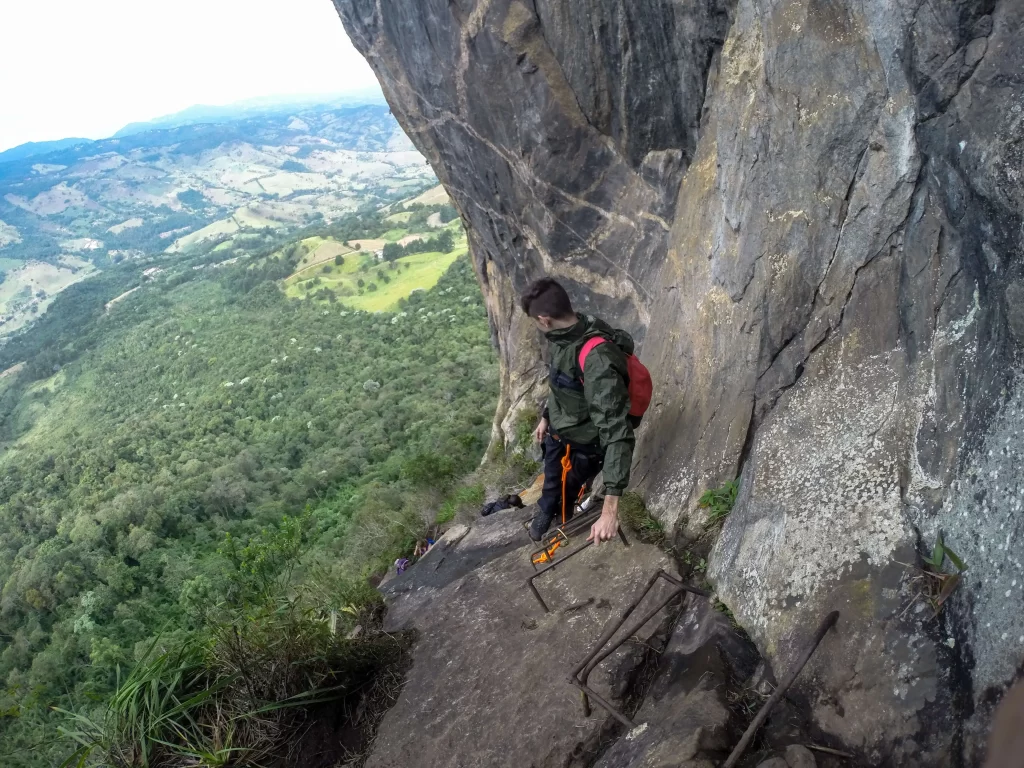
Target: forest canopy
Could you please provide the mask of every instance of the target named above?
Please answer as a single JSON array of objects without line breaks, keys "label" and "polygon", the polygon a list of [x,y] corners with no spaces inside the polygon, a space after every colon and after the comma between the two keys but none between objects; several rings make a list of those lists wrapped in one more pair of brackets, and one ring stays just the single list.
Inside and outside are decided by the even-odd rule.
[{"label": "forest canopy", "polygon": [[[288,568],[292,584],[321,584],[318,611],[340,611],[365,589],[366,580],[411,545],[460,477],[477,466],[486,444],[499,382],[485,311],[468,260],[460,257],[431,290],[412,293],[398,312],[373,314],[284,296],[278,282],[295,267],[284,258],[264,258],[212,270],[183,265],[140,284],[137,267],[116,267],[67,291],[32,330],[0,349],[2,367],[24,362],[20,373],[0,379],[0,730],[0,763],[6,766],[54,766],[68,755],[68,744],[54,738],[62,717],[53,707],[79,712],[102,708],[118,680],[155,642],[204,634],[244,603],[255,572],[272,579]],[[252,552],[273,551],[282,531],[301,543],[287,562],[271,558],[254,570]],[[347,235],[362,234],[352,222],[334,228]],[[137,289],[106,310],[107,302],[133,287]]]}]

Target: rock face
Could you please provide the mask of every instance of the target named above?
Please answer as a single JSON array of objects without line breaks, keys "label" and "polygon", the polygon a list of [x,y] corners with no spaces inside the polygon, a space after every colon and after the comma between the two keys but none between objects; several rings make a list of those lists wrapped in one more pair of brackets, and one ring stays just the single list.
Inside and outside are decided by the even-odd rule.
[{"label": "rock face", "polygon": [[[524,513],[513,510],[493,515],[462,536],[447,537],[404,574],[390,582],[384,590],[390,600],[385,631],[415,629],[420,637],[413,648],[413,662],[399,700],[382,722],[368,768],[392,768],[396,766],[445,766],[449,768],[507,767],[564,768],[584,765],[572,761],[595,747],[607,715],[597,707],[589,718],[583,715],[579,693],[567,683],[570,670],[592,648],[606,623],[619,615],[657,569],[671,567],[667,557],[655,547],[635,542],[628,549],[617,541],[585,551],[535,582],[552,610],[546,615],[523,582],[531,573],[529,545],[520,523],[536,510],[535,506]],[[625,645],[599,667],[589,681],[601,695],[620,702],[631,673],[643,659],[644,643],[658,626],[652,620],[636,643]],[[639,610],[656,603],[661,593],[652,591]]]},{"label": "rock face", "polygon": [[[696,500],[704,490],[739,475],[742,492],[711,556],[710,577],[724,600],[778,670],[787,667],[804,637],[830,608],[843,611],[834,643],[810,664],[802,691],[819,727],[871,764],[980,765],[991,708],[1024,659],[1024,571],[1021,564],[1024,388],[1017,374],[1024,337],[1024,44],[1024,3],[1019,0],[704,0],[637,3],[586,0],[334,0],[350,37],[376,70],[396,116],[433,165],[463,215],[503,365],[504,385],[496,426],[499,437],[521,404],[533,397],[540,367],[537,337],[515,307],[516,292],[540,273],[562,278],[581,310],[598,313],[633,332],[655,379],[656,399],[638,445],[633,480],[662,519],[686,536],[704,524]],[[915,550],[929,549],[940,529],[969,570],[938,618],[916,596]]]}]

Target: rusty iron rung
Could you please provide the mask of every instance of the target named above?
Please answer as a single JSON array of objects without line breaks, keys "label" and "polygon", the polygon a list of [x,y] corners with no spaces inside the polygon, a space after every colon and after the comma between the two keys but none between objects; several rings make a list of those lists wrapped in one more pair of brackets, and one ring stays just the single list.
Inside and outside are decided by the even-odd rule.
[{"label": "rusty iron rung", "polygon": [[784,679],[780,683],[773,694],[763,705],[749,725],[738,743],[721,768],[734,768],[748,747],[757,731],[767,718],[771,710],[781,699],[807,663],[827,633],[836,623],[840,615],[839,611],[832,611],[825,618],[795,664]]},{"label": "rusty iron rung", "polygon": [[[649,579],[643,590],[635,600],[626,607],[621,617],[604,631],[595,646],[571,672],[569,682],[583,692],[583,707],[585,716],[589,716],[590,712],[589,700],[592,699],[618,721],[632,730],[636,724],[588,686],[589,675],[598,664],[613,653],[634,635],[676,597],[687,591],[706,598],[711,596],[708,592],[687,585],[660,568]],[[633,612],[643,601],[652,590],[659,579],[664,579],[675,588],[615,643],[610,646],[607,645],[625,623]]]},{"label": "rusty iron rung", "polygon": [[569,544],[569,538],[560,529],[555,536],[547,537],[541,548],[530,553],[530,561],[535,571],[541,566],[554,561],[557,550]]},{"label": "rusty iron rung", "polygon": [[563,531],[568,536],[572,536],[579,532],[579,530],[588,526],[599,517],[601,508],[599,507],[593,510],[582,511],[578,504],[573,517],[563,525],[557,527],[552,531],[546,534],[539,542],[535,542],[529,534],[533,518],[523,521],[522,526],[524,533],[529,539],[531,543],[538,543],[545,546],[547,539],[554,536],[559,531]]},{"label": "rusty iron rung", "polygon": [[[635,723],[616,708],[588,685],[589,675],[594,669],[634,635],[677,596],[686,592],[710,599],[711,593],[690,586],[663,570],[658,570],[648,581],[644,589],[634,601],[626,607],[621,617],[604,631],[593,649],[578,663],[569,676],[569,683],[581,690],[584,715],[589,717],[591,713],[590,704],[591,698],[618,721],[629,729],[635,728]],[[826,616],[795,665],[758,712],[722,768],[734,768],[771,710],[783,696],[807,663],[827,633],[836,623],[840,615],[838,611],[833,611]],[[676,588],[650,611],[615,643],[605,648],[633,612],[652,590],[658,579],[663,579]],[[543,602],[534,589],[536,597]]]},{"label": "rusty iron rung", "polygon": [[[536,599],[546,613],[551,611],[541,596],[534,582],[534,580],[550,571],[554,568],[570,559],[591,546],[594,542],[589,540],[576,549],[538,570],[525,581]],[[620,526],[617,531],[618,535],[624,546],[629,547],[629,542]]]},{"label": "rusty iron rung", "polygon": [[[540,548],[530,552],[530,560],[535,570],[541,565],[554,561],[558,549],[568,545],[572,537],[582,533],[594,523],[600,516],[600,508],[576,516],[566,524],[545,535],[540,542]],[[624,544],[628,547],[628,541],[623,537]]]}]

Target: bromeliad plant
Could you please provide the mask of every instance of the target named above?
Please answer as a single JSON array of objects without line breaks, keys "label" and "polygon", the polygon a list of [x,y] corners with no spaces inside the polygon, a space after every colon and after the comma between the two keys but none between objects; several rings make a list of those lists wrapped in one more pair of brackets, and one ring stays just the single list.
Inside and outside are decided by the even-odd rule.
[{"label": "bromeliad plant", "polygon": [[[967,569],[963,561],[953,550],[946,546],[940,532],[937,536],[930,556],[921,558],[924,566],[921,570],[924,586],[922,591],[923,595],[928,601],[936,616],[940,613],[944,604],[953,593],[962,579],[963,574]],[[957,571],[951,574],[944,569],[947,559]]]}]

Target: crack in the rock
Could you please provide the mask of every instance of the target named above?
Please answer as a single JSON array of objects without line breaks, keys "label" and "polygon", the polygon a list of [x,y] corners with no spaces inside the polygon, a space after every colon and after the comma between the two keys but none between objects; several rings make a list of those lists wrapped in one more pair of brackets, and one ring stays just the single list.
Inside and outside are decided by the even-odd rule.
[{"label": "crack in the rock", "polygon": [[[842,326],[846,311],[855,289],[861,272],[875,261],[880,254],[887,249],[891,250],[894,246],[894,240],[903,234],[908,223],[916,208],[914,201],[922,191],[925,163],[921,162],[918,166],[911,193],[908,199],[907,211],[902,220],[895,225],[883,245],[854,270],[853,277],[849,289],[836,319],[828,322],[823,336],[801,359],[794,367],[795,376],[792,382],[756,398],[763,407],[755,410],[762,413],[758,421],[762,421],[767,412],[774,407],[781,395],[800,381],[803,375],[806,362],[811,359],[815,352],[831,338],[833,332]],[[815,320],[827,320],[818,309],[812,309],[811,315],[807,323],[793,335],[789,341],[773,356],[771,364],[758,377],[758,381],[768,373],[782,354],[798,337],[803,338],[807,330]],[[890,191],[889,198],[895,193],[898,185]]]},{"label": "crack in the rock", "polygon": [[732,294],[729,294],[733,303],[741,303],[745,297],[747,290],[757,276],[757,267],[767,252],[763,250],[754,260],[751,264],[749,270],[749,275],[742,288],[737,298],[733,298]]},{"label": "crack in the rock", "polygon": [[870,144],[869,140],[860,152],[855,166],[855,170],[847,189],[845,196],[841,203],[838,221],[838,232],[832,254],[817,288],[811,303],[813,307],[817,302],[821,287],[827,279],[836,258],[846,227],[850,204],[854,190],[866,171],[865,167],[865,160]]}]

